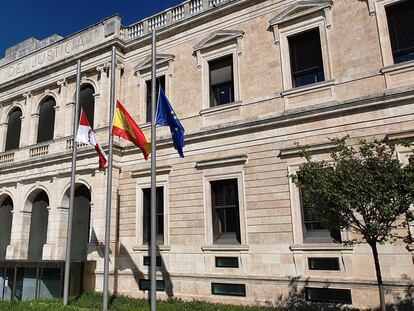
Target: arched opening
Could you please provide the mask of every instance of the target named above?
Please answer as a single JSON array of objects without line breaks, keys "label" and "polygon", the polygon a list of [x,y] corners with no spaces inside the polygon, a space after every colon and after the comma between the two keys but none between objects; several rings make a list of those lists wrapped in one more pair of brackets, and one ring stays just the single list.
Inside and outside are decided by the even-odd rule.
[{"label": "arched opening", "polygon": [[84,185],[80,185],[76,187],[74,199],[73,222],[71,256],[71,260],[74,262],[81,262],[86,261],[87,255],[87,246],[89,242],[90,222],[90,209],[91,195],[89,189]]},{"label": "arched opening", "polygon": [[55,114],[55,109],[56,101],[51,97],[47,97],[42,103],[40,107],[39,116],[39,122],[37,140],[37,144],[45,141],[52,140],[54,136]]},{"label": "arched opening", "polygon": [[[91,203],[91,193],[87,186],[80,184],[76,184],[75,189],[73,212],[72,239],[71,250],[71,263],[70,286],[71,295],[79,295],[83,292],[84,284],[84,280],[87,276],[85,273],[85,264],[87,257],[88,244],[90,240],[90,225]],[[66,206],[69,207],[70,188],[68,188],[63,198],[62,206]]]},{"label": "arched opening", "polygon": [[32,202],[31,219],[29,238],[28,255],[28,260],[36,261],[40,261],[42,259],[43,251],[43,247],[47,240],[48,218],[49,214],[48,210],[49,204],[49,199],[47,195],[43,190],[37,194]]},{"label": "arched opening", "polygon": [[0,204],[0,261],[5,260],[7,247],[10,243],[12,224],[12,219],[13,203],[10,197],[8,195]]},{"label": "arched opening", "polygon": [[7,125],[7,129],[6,140],[5,151],[6,151],[19,148],[21,129],[21,123],[22,111],[18,108],[14,108],[9,115],[9,117]]},{"label": "arched opening", "polygon": [[85,112],[87,118],[91,127],[94,128],[94,113],[95,99],[94,95],[95,91],[92,85],[88,84],[86,84],[81,87],[80,92],[80,100],[81,106]]}]

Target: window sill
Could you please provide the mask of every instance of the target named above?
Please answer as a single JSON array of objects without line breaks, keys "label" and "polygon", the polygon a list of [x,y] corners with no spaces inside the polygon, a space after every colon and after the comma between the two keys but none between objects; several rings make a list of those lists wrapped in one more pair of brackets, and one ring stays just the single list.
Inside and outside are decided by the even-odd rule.
[{"label": "window sill", "polygon": [[413,68],[414,70],[414,60],[412,60],[410,61],[404,62],[384,67],[380,69],[380,73],[383,74],[400,70],[405,69]]},{"label": "window sill", "polygon": [[319,82],[303,86],[292,88],[281,92],[281,95],[284,96],[293,95],[299,93],[313,90],[322,88],[329,87],[335,84],[335,80],[328,80],[320,82]]},{"label": "window sill", "polygon": [[[150,246],[148,245],[142,245],[138,246],[133,246],[132,248],[133,252],[149,252],[150,248]],[[167,245],[157,245],[157,251],[162,252],[168,252],[171,250],[171,246]]]},{"label": "window sill", "polygon": [[353,246],[347,246],[342,244],[328,243],[316,243],[312,244],[300,244],[290,245],[290,250],[294,252],[303,252],[322,251],[341,252],[345,251],[350,252],[352,252],[354,248]]},{"label": "window sill", "polygon": [[206,115],[218,113],[220,113],[220,112],[234,109],[238,108],[243,103],[240,101],[236,101],[238,102],[235,102],[227,104],[209,108],[201,110],[199,113],[201,116]]},{"label": "window sill", "polygon": [[205,245],[207,246],[202,246],[201,248],[203,252],[245,252],[249,251],[249,246],[247,245]]}]

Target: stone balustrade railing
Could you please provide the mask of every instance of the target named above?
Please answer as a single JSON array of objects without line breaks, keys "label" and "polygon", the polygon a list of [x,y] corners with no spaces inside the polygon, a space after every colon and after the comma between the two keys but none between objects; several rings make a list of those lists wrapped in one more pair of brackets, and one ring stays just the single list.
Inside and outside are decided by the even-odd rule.
[{"label": "stone balustrade railing", "polygon": [[238,0],[188,0],[179,5],[166,10],[160,13],[135,23],[129,26],[121,28],[121,36],[126,40],[131,40],[140,37],[149,33],[154,29],[157,29],[169,26],[181,21],[192,17],[206,11],[214,8]]},{"label": "stone balustrade railing", "polygon": [[30,148],[29,152],[29,156],[30,158],[34,158],[44,156],[49,154],[49,144],[45,145],[39,146],[37,146]]},{"label": "stone balustrade railing", "polygon": [[13,152],[9,152],[11,153],[8,153],[0,155],[0,164],[6,163],[10,163],[14,161],[14,155],[15,153]]}]

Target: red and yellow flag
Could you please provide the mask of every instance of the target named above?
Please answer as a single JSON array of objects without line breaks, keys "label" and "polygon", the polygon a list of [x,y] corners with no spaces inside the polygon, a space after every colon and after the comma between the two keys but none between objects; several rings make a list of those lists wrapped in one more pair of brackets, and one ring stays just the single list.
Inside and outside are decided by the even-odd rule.
[{"label": "red and yellow flag", "polygon": [[145,160],[147,160],[150,153],[151,146],[141,129],[139,127],[119,101],[117,101],[116,110],[115,108],[114,117],[112,131],[112,135],[121,137],[135,144],[142,152],[144,156]]}]

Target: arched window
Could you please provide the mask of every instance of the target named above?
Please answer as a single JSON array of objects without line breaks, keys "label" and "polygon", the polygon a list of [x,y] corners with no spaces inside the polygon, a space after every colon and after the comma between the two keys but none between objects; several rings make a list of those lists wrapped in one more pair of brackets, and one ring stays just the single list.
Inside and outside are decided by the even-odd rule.
[{"label": "arched window", "polygon": [[47,97],[43,102],[40,107],[39,118],[39,124],[38,128],[37,143],[43,142],[45,141],[52,140],[54,136],[55,114],[55,104],[56,106],[55,100],[51,97]]},{"label": "arched window", "polygon": [[22,111],[18,108],[14,108],[9,115],[9,117],[7,127],[6,143],[5,150],[6,151],[19,148],[20,139],[21,127],[21,123]]},{"label": "arched window", "polygon": [[79,262],[86,261],[87,255],[87,246],[89,242],[90,218],[90,210],[91,194],[88,188],[83,185],[81,185],[75,189],[73,220],[73,231],[72,239],[73,243],[71,249],[71,259],[75,262]]},{"label": "arched window", "polygon": [[10,243],[12,223],[12,217],[13,203],[10,197],[7,197],[0,205],[0,260],[5,260],[7,247]]},{"label": "arched window", "polygon": [[94,128],[94,111],[95,99],[94,95],[95,91],[93,87],[89,84],[88,84],[81,86],[80,95],[80,100],[81,106],[85,112],[87,118],[92,128]]},{"label": "arched window", "polygon": [[31,260],[38,261],[42,259],[43,251],[43,247],[47,240],[48,219],[49,213],[48,209],[49,203],[49,199],[47,195],[44,191],[41,191],[34,199],[32,202],[32,206],[30,230],[29,237],[28,259]]}]

